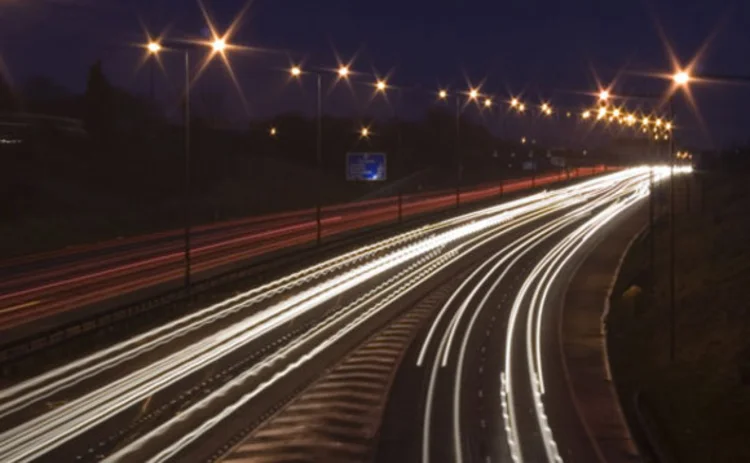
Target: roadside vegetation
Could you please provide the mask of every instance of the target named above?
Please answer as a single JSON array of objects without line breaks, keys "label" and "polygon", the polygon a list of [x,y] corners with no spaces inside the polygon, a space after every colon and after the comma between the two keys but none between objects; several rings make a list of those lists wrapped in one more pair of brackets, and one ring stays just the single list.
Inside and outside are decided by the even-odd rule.
[{"label": "roadside vegetation", "polygon": [[684,462],[750,462],[750,293],[750,185],[742,165],[734,168],[696,174],[688,192],[685,182],[680,181],[677,191],[676,330],[676,359],[669,359],[669,221],[665,216],[659,221],[656,234],[656,267],[653,293],[650,288],[648,237],[638,241],[627,257],[614,293],[608,327],[608,340],[612,372],[624,410],[635,438],[645,450],[647,461]]}]

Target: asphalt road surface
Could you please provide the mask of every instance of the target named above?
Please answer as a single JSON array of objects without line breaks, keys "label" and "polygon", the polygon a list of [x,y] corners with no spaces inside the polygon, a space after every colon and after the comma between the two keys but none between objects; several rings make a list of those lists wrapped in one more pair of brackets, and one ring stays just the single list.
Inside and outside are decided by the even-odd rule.
[{"label": "asphalt road surface", "polygon": [[[486,258],[464,281],[413,344],[398,373],[385,416],[376,462],[485,462],[505,461],[522,462],[599,461],[593,449],[580,439],[582,433],[562,374],[560,344],[558,335],[560,299],[564,297],[570,274],[607,229],[626,219],[628,215],[648,194],[648,176],[629,171],[607,177],[621,180],[601,186],[590,198],[536,223],[533,229],[515,238],[495,253],[488,252]],[[554,430],[547,419],[546,406],[551,403],[555,410],[571,410],[570,420],[559,420]],[[663,181],[668,175],[668,169],[658,169],[655,181]]]},{"label": "asphalt road surface", "polygon": [[420,382],[407,389],[419,395],[421,427],[418,450],[401,449],[398,453],[427,461],[474,461],[474,455],[509,456],[518,461],[555,461],[558,444],[545,422],[543,385],[547,385],[540,336],[546,298],[559,286],[559,274],[601,228],[647,195],[648,171],[642,168],[626,170],[427,225],[357,249],[258,287],[112,346],[0,391],[0,461],[171,461],[200,460],[225,443],[222,439],[284,401],[371,334],[373,328],[397,317],[412,293],[457,270],[465,259],[480,254],[488,257],[462,284],[415,346],[420,350],[410,374]]},{"label": "asphalt road surface", "polygon": [[[146,296],[147,291],[181,287],[185,274],[184,230],[179,229],[152,234],[73,247],[57,251],[0,261],[0,333],[7,333],[6,340],[21,326],[41,326],[39,320],[51,321],[51,316],[73,312],[83,308],[122,303],[124,298],[136,294]],[[316,210],[310,209],[249,218],[191,228],[191,279],[197,280],[260,256],[297,246],[315,244],[317,237]],[[449,190],[402,196],[401,200],[392,197],[327,206],[321,212],[321,236],[325,239],[363,228],[395,222],[401,217],[406,218],[455,206],[455,193]],[[460,202],[467,203],[568,179],[564,173],[543,174],[535,179],[506,180],[501,184],[483,186],[462,191]],[[572,177],[583,177],[603,171],[603,167],[574,169],[568,174]]]}]

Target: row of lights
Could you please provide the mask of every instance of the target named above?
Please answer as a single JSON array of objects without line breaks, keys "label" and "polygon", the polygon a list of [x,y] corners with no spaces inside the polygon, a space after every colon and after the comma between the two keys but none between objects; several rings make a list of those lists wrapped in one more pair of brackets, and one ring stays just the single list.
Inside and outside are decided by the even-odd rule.
[{"label": "row of lights", "polygon": [[[639,119],[635,114],[623,112],[620,108],[614,108],[610,110],[603,106],[595,110],[586,110],[580,115],[584,119],[591,119],[595,113],[597,121],[607,118],[610,122],[614,121],[633,127]],[[491,96],[481,95],[478,88],[471,88],[465,93],[469,101],[480,103],[486,108],[491,108],[494,104]],[[224,37],[216,36],[208,44],[214,53],[224,54],[229,47]],[[674,73],[672,77],[675,84],[681,86],[687,85],[692,78],[685,70]],[[509,102],[509,109],[523,114],[527,108],[526,104],[514,96]],[[672,121],[664,121],[660,118],[654,118],[653,123],[655,132],[662,128],[668,133],[672,128]],[[152,55],[156,55],[164,49],[159,41],[150,41],[146,46],[147,51]],[[348,65],[340,65],[336,72],[340,79],[348,79],[352,73]],[[551,116],[554,112],[549,102],[543,102],[539,107],[540,114],[544,116]],[[377,79],[374,84],[375,91],[385,93],[388,88],[387,80],[383,79]],[[613,96],[608,89],[603,89],[598,94],[599,103],[606,104]],[[300,78],[304,70],[296,64],[289,69],[290,75],[295,78]],[[438,99],[447,100],[450,95],[447,89],[440,89],[437,93]],[[652,123],[650,117],[646,116],[640,119],[644,131]],[[369,128],[362,127],[359,134],[363,138],[368,138],[371,134]],[[269,131],[271,136],[277,136],[277,129],[273,126]],[[666,133],[663,139],[667,139]],[[658,140],[659,135],[655,135]]]}]

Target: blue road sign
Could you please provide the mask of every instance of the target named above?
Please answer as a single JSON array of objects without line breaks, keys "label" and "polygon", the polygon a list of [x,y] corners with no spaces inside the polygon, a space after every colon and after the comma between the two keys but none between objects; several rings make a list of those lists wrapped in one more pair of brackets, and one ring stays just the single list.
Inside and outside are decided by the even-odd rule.
[{"label": "blue road sign", "polygon": [[387,172],[386,153],[347,153],[346,172],[346,177],[348,181],[385,181],[387,178]]}]

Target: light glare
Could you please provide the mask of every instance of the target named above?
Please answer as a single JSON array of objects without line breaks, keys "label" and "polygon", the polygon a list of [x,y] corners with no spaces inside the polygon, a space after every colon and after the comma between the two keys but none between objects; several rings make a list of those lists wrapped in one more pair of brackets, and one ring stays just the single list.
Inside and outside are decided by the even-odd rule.
[{"label": "light glare", "polygon": [[216,38],[212,43],[212,48],[214,52],[218,53],[222,53],[226,50],[227,46],[226,40],[223,38]]},{"label": "light glare", "polygon": [[678,85],[684,86],[685,85],[689,82],[691,78],[687,71],[682,70],[674,74],[673,77],[674,82]]}]

